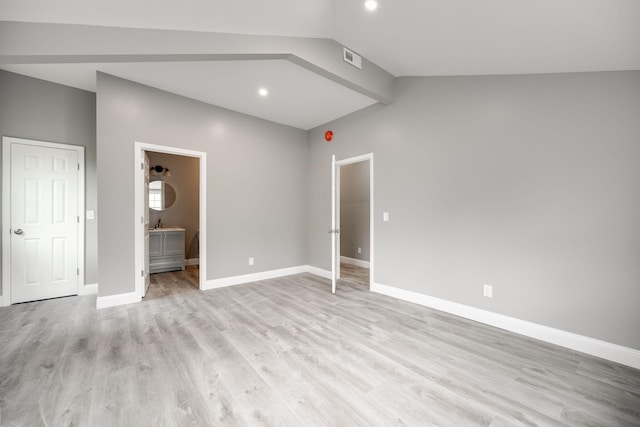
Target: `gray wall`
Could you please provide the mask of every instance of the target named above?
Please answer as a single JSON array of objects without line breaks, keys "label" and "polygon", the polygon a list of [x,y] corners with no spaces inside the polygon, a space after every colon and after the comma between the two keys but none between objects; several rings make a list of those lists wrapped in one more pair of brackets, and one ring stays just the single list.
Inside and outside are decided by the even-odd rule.
[{"label": "gray wall", "polygon": [[86,209],[96,211],[96,220],[87,220],[85,224],[85,284],[95,284],[98,280],[97,233],[97,221],[100,215],[97,211],[96,156],[96,99],[94,93],[0,70],[0,135],[81,146],[85,146],[85,162],[86,174],[85,199]]},{"label": "gray wall", "polygon": [[[340,166],[340,255],[365,261],[369,261],[370,221],[370,174],[369,161],[364,161]],[[362,252],[358,254],[357,250],[360,246]]]},{"label": "gray wall", "polygon": [[[100,258],[99,273],[99,296],[134,292],[134,141],[177,147],[207,152],[207,236],[200,236],[208,241],[207,280],[306,264],[306,198],[307,134],[303,131],[237,113],[100,73],[97,82],[98,201],[102,211],[98,229]],[[248,266],[248,259],[255,256],[255,266]]]},{"label": "gray wall", "polygon": [[[339,159],[374,151],[376,282],[421,293],[634,348],[640,347],[640,80],[640,71],[573,74],[465,77],[399,78],[396,82],[396,102],[386,107],[374,106],[309,132],[309,263],[326,270],[330,265],[330,243],[326,231],[330,226],[330,156],[335,153]],[[493,284],[494,298],[482,297],[482,284]],[[323,141],[324,130],[333,129],[335,140],[329,144]],[[382,222],[382,211],[390,211],[390,222]]]},{"label": "gray wall", "polygon": [[151,180],[162,180],[174,187],[176,191],[176,199],[174,204],[169,208],[163,211],[150,210],[150,224],[155,225],[160,218],[164,227],[180,227],[185,228],[185,258],[198,258],[198,251],[196,235],[199,228],[199,158],[153,152],[147,152],[150,162],[150,166],[162,165],[170,170],[171,176],[164,177],[151,175]]}]

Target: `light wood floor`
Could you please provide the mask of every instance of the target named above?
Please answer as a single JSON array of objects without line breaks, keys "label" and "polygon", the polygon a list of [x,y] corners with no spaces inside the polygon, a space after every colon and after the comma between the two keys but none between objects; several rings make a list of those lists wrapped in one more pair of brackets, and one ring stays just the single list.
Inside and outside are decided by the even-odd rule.
[{"label": "light wood floor", "polygon": [[65,298],[0,308],[0,422],[1,426],[206,426],[229,425],[330,426],[442,425],[447,426],[516,426],[523,425],[640,426],[640,371],[550,345],[429,309],[368,292],[364,286],[342,281],[337,295],[331,295],[329,281],[307,273],[200,293],[191,283],[193,271],[156,276],[148,299],[134,305],[95,310],[95,296]]},{"label": "light wood floor", "polygon": [[342,281],[350,283],[356,285],[361,285],[369,287],[369,270],[370,269],[346,263],[340,263],[340,269],[341,277]]},{"label": "light wood floor", "polygon": [[160,273],[150,275],[150,284],[145,297],[145,301],[164,297],[172,295],[187,293],[192,293],[199,290],[199,270],[197,266],[187,266],[184,271]]}]

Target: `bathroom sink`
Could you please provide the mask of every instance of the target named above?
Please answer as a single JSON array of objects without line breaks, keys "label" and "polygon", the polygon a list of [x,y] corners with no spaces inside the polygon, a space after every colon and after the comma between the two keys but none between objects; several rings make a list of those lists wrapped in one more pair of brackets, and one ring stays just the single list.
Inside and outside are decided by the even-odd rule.
[{"label": "bathroom sink", "polygon": [[183,228],[179,227],[165,227],[161,228],[155,228],[149,229],[149,232],[171,231],[187,231]]}]

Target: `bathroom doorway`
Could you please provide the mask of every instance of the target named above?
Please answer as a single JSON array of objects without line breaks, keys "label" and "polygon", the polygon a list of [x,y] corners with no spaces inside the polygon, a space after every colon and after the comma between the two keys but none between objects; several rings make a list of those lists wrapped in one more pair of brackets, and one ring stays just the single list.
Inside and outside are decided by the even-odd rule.
[{"label": "bathroom doorway", "polygon": [[206,272],[206,241],[201,237],[206,235],[206,153],[171,147],[154,145],[136,142],[136,271],[140,271],[140,275],[136,277],[136,293],[141,297],[156,297],[170,294],[187,289],[203,289]]},{"label": "bathroom doorway", "polygon": [[149,285],[145,293],[145,299],[159,297],[199,287],[199,159],[194,157],[151,151],[145,151],[148,160],[149,178],[148,197],[149,229]]}]

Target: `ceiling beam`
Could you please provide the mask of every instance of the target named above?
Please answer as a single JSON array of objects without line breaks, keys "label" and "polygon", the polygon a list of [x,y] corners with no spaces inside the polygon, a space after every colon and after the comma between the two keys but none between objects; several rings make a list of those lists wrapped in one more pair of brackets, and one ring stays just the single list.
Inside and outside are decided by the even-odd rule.
[{"label": "ceiling beam", "polygon": [[83,25],[10,22],[0,22],[0,64],[72,63],[186,61],[272,60],[284,59],[335,82],[386,104],[393,102],[394,96],[393,90],[394,76],[363,57],[361,70],[343,61],[343,46],[330,39],[272,36],[261,36],[237,34],[91,26]]}]

